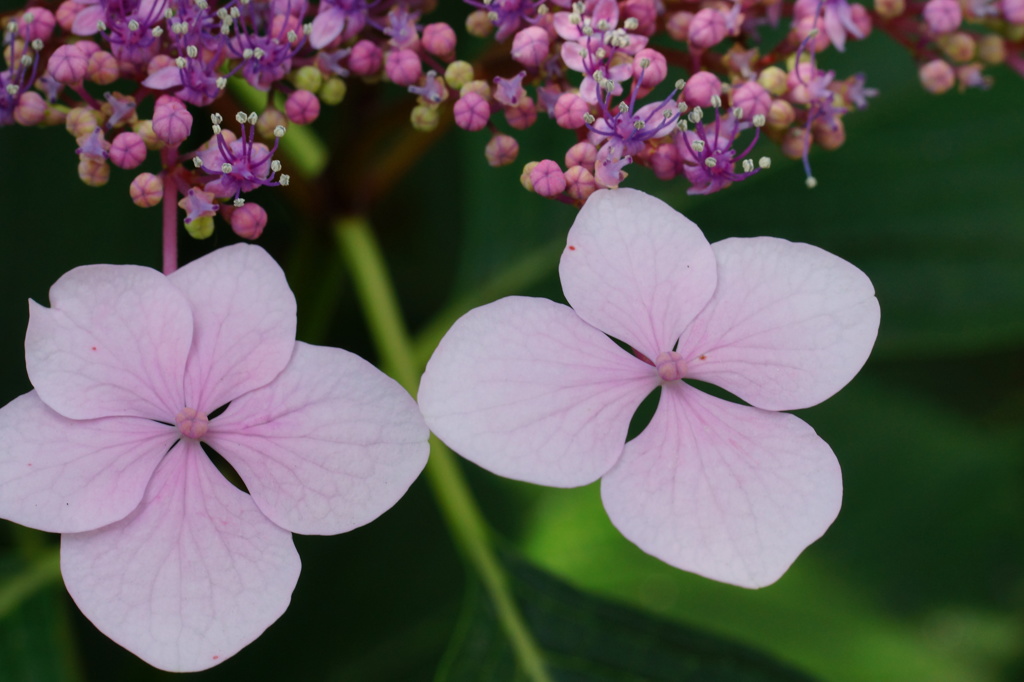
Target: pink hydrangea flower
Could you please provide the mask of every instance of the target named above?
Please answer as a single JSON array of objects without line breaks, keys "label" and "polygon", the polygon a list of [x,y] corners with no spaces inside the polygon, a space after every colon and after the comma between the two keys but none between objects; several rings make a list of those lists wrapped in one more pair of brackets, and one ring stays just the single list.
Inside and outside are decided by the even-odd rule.
[{"label": "pink hydrangea flower", "polygon": [[[31,302],[26,345],[27,371],[35,389],[0,409],[0,517],[42,530],[61,533],[61,571],[69,593],[85,615],[109,637],[157,668],[175,671],[198,671],[220,663],[254,640],[286,610],[301,567],[291,534],[338,534],[368,523],[394,505],[426,465],[428,433],[414,401],[400,386],[351,352],[295,342],[296,304],[281,269],[261,247],[241,244],[217,250],[168,276],[134,265],[91,265],[64,274],[50,290],[51,308]],[[237,471],[248,492],[232,484],[203,450],[211,447]]]},{"label": "pink hydrangea flower", "polygon": [[[842,486],[839,466],[831,449],[803,420],[779,411],[803,408],[822,402],[851,380],[867,359],[877,333],[880,312],[870,281],[858,268],[818,248],[774,238],[727,239],[710,246],[697,226],[657,199],[630,189],[595,191],[577,217],[561,259],[559,276],[570,307],[542,299],[511,296],[471,311],[454,324],[427,365],[418,397],[429,428],[458,453],[498,475],[549,486],[574,487],[600,480],[603,503],[614,525],[641,549],[676,567],[725,582],[753,588],[774,582],[804,548],[823,534],[839,512]],[[642,400],[660,386],[657,411],[641,435],[626,443],[628,425]],[[745,405],[712,397],[682,379],[714,383],[749,403]],[[634,349],[623,351],[609,336]]]}]

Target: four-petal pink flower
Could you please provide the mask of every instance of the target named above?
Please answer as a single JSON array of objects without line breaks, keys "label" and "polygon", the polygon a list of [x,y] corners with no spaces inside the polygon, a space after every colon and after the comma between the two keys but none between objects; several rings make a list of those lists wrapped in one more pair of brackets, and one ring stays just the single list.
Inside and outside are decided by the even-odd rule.
[{"label": "four-petal pink flower", "polygon": [[[418,399],[430,429],[458,453],[498,475],[550,486],[577,487],[600,479],[603,503],[614,525],[641,549],[676,567],[729,583],[753,588],[775,582],[803,549],[823,534],[839,512],[842,488],[839,466],[831,449],[804,421],[778,410],[806,408],[827,399],[850,381],[866,361],[877,334],[880,310],[869,279],[853,265],[818,248],[774,238],[726,239],[710,246],[695,224],[656,199],[632,189],[595,191],[577,217],[561,259],[560,278],[569,307],[543,299],[509,297],[470,311],[452,326],[427,365]],[[639,436],[626,443],[627,429],[642,399],[660,386],[660,400],[653,418]],[[744,405],[710,396],[684,380],[713,383],[749,403]],[[627,353],[610,336],[634,349]]]},{"label": "four-petal pink flower", "polygon": [[[281,269],[261,247],[237,244],[216,251],[167,276],[143,266],[96,265],[77,268],[62,276],[50,290],[51,308],[32,303],[26,342],[27,370],[35,390],[10,402],[0,413],[0,516],[30,527],[61,533],[61,568],[67,589],[84,614],[104,633],[157,668],[176,671],[204,670],[226,659],[258,636],[286,610],[301,567],[290,533],[337,534],[368,523],[395,504],[426,465],[428,432],[413,400],[399,385],[351,352],[295,342],[296,304]],[[234,468],[248,492],[231,483],[203,449],[209,446]]]}]

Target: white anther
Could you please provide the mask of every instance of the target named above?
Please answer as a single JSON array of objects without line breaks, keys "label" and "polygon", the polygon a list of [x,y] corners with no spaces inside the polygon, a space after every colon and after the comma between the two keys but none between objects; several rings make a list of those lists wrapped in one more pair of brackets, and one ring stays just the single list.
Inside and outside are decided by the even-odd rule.
[{"label": "white anther", "polygon": [[607,92],[610,93],[615,89],[616,83],[610,79],[606,79],[601,83],[601,87]]},{"label": "white anther", "polygon": [[546,5],[541,5],[536,10],[537,14],[542,15],[542,16],[546,14],[550,11]]},{"label": "white anther", "polygon": [[179,56],[174,60],[176,66],[180,69],[185,69],[187,66],[187,62],[185,58]]},{"label": "white anther", "polygon": [[297,33],[293,30],[289,30],[286,36],[287,42],[292,43],[296,42],[298,39]]},{"label": "white anther", "polygon": [[247,122],[251,125],[255,125],[256,124],[258,120],[258,116],[255,112],[251,112],[248,116],[247,118]]},{"label": "white anther", "polygon": [[600,19],[597,24],[599,30],[603,31],[607,31],[611,28],[606,19]]},{"label": "white anther", "polygon": [[228,84],[227,78],[222,76],[217,78],[215,82],[216,87],[220,90],[224,90]]},{"label": "white anther", "polygon": [[209,6],[206,0],[195,0],[195,5],[201,10],[208,10]]},{"label": "white anther", "polygon": [[236,113],[235,118],[236,122],[244,125],[247,121],[248,117],[246,113],[240,111]]},{"label": "white anther", "polygon": [[750,173],[753,171],[755,166],[753,161],[750,159],[744,159],[742,163],[743,172]]},{"label": "white anther", "polygon": [[304,35],[307,36],[311,35],[313,29],[312,24],[310,21],[309,23],[307,23],[302,26],[303,32]]},{"label": "white anther", "polygon": [[37,38],[31,41],[30,45],[32,49],[38,52],[42,50],[44,46],[44,43],[41,39]]},{"label": "white anther", "polygon": [[139,30],[140,26],[139,22],[135,19],[131,19],[128,23],[128,29],[133,32]]},{"label": "white anther", "polygon": [[245,199],[241,198],[242,197],[238,197],[233,200],[233,206],[237,208],[242,207],[245,203]]},{"label": "white anther", "polygon": [[597,120],[591,113],[588,112],[583,114],[583,119],[586,124],[591,125]]},{"label": "white anther", "polygon": [[708,169],[716,167],[717,163],[716,159],[713,157],[709,157],[704,160],[705,165]]},{"label": "white anther", "polygon": [[18,94],[19,90],[19,86],[13,83],[9,83],[5,88],[5,89],[9,95],[14,96]]},{"label": "white anther", "polygon": [[188,22],[183,20],[180,24],[182,32],[182,34],[188,33],[190,26]]},{"label": "white anther", "polygon": [[216,12],[216,16],[223,21],[228,18],[228,12],[226,8],[220,7]]},{"label": "white anther", "polygon": [[164,10],[163,15],[164,18],[169,20],[169,19],[173,18],[175,14],[173,9],[169,7]]},{"label": "white anther", "polygon": [[99,19],[96,23],[96,30],[99,32],[103,32],[107,30],[107,26],[104,21],[100,20]]},{"label": "white anther", "polygon": [[770,168],[771,164],[771,159],[766,156],[761,156],[758,161],[758,166],[762,169],[766,169]]},{"label": "white anther", "polygon": [[814,176],[810,176],[806,178],[805,183],[808,189],[812,189],[816,187],[818,183]]},{"label": "white anther", "polygon": [[221,24],[219,29],[219,33],[224,36],[228,36],[230,34],[231,26],[230,22],[225,22]]},{"label": "white anther", "polygon": [[587,24],[580,29],[583,35],[588,36],[593,36],[594,32],[593,27]]},{"label": "white anther", "polygon": [[150,32],[153,37],[157,38],[161,37],[164,33],[164,29],[160,26],[154,26]]},{"label": "white anther", "polygon": [[763,127],[766,123],[766,116],[762,114],[758,114],[753,117],[753,125],[758,128]]},{"label": "white anther", "polygon": [[31,24],[35,19],[35,15],[31,12],[27,12],[22,16],[22,20],[27,24]]},{"label": "white anther", "polygon": [[20,64],[24,67],[28,67],[32,65],[33,61],[33,57],[27,54],[21,56],[19,60]]},{"label": "white anther", "polygon": [[637,131],[642,130],[645,126],[645,122],[642,120],[638,120],[634,121],[633,126]]},{"label": "white anther", "polygon": [[12,20],[7,23],[5,27],[6,32],[12,34],[16,32],[18,28],[17,22]]},{"label": "white anther", "polygon": [[625,19],[623,24],[624,28],[630,31],[634,31],[639,28],[639,22],[637,18],[633,17],[629,17]]},{"label": "white anther", "polygon": [[282,125],[278,125],[274,127],[273,133],[275,137],[280,138],[284,136],[286,132],[286,128]]},{"label": "white anther", "polygon": [[212,130],[214,135],[220,135],[222,131],[222,129],[220,125],[214,125],[212,126]]},{"label": "white anther", "polygon": [[243,50],[242,57],[247,60],[253,57],[253,51],[251,48],[247,48]]},{"label": "white anther", "polygon": [[685,114],[689,108],[686,102],[681,101],[677,103],[677,108],[680,115]]},{"label": "white anther", "polygon": [[703,117],[703,112],[700,106],[696,106],[693,110],[689,112],[688,117],[691,122],[695,124],[700,122]]},{"label": "white anther", "polygon": [[218,125],[223,122],[223,118],[221,114],[217,113],[212,113],[210,117],[211,121],[214,125]]},{"label": "white anther", "polygon": [[271,161],[270,167],[273,172],[280,172],[282,168],[282,165],[280,161],[276,159]]},{"label": "white anther", "polygon": [[253,56],[258,60],[265,56],[265,51],[261,48],[258,47],[253,50]]},{"label": "white anther", "polygon": [[281,174],[278,179],[279,184],[282,186],[288,186],[290,182],[290,176],[287,174]]},{"label": "white anther", "polygon": [[199,53],[196,45],[187,45],[186,48],[186,55],[190,58],[194,59],[197,58]]},{"label": "white anther", "polygon": [[676,80],[674,85],[675,89],[680,91],[684,88],[686,83],[685,79],[680,79]]},{"label": "white anther", "polygon": [[732,110],[732,114],[735,119],[740,120],[743,118],[744,110],[740,107],[734,107]]},{"label": "white anther", "polygon": [[721,108],[722,104],[721,96],[717,95],[711,95],[710,100],[711,106],[716,109]]},{"label": "white anther", "polygon": [[229,11],[230,16],[233,18],[238,18],[240,15],[240,11],[238,7],[237,6],[233,6]]},{"label": "white anther", "polygon": [[221,167],[221,173],[228,174],[232,172],[233,168],[232,163],[224,162]]},{"label": "white anther", "polygon": [[700,139],[696,139],[691,142],[691,147],[695,153],[700,153],[704,150],[706,142]]},{"label": "white anther", "polygon": [[570,24],[577,26],[581,24],[582,20],[579,14],[572,13],[574,14],[570,14],[569,20]]},{"label": "white anther", "polygon": [[486,15],[489,21],[493,23],[498,21],[500,17],[496,11],[488,11]]},{"label": "white anther", "polygon": [[198,156],[192,158],[192,160],[194,165],[197,169],[203,167],[203,163],[202,159]]},{"label": "white anther", "polygon": [[676,123],[677,129],[681,131],[688,131],[688,122],[683,118],[679,118]]},{"label": "white anther", "polygon": [[622,113],[626,113],[629,109],[628,103],[624,102],[620,102],[618,106],[618,110]]}]

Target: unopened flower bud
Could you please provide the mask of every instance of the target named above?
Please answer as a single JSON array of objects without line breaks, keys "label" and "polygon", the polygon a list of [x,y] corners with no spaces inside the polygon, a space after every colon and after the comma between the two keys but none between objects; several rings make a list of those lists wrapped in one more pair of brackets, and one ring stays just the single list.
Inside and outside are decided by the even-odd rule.
[{"label": "unopened flower bud", "polygon": [[712,107],[712,99],[721,95],[722,89],[722,83],[715,74],[705,71],[698,71],[686,83],[683,89],[683,99],[692,107]]},{"label": "unopened flower bud", "polygon": [[787,91],[788,85],[788,77],[786,72],[782,69],[776,66],[769,66],[760,72],[757,81],[766,91],[775,96],[781,96]]},{"label": "unopened flower bud", "polygon": [[474,92],[467,92],[456,101],[453,108],[453,112],[456,125],[464,130],[473,131],[481,130],[487,125],[491,112],[490,104],[484,97]]},{"label": "unopened flower bud", "polygon": [[381,49],[375,44],[368,40],[361,40],[353,45],[349,57],[348,67],[351,72],[358,76],[367,76],[375,74],[380,71],[383,61],[383,55]]},{"label": "unopened flower bud", "polygon": [[712,47],[719,43],[726,37],[728,30],[726,19],[724,15],[716,9],[705,8],[698,11],[693,17],[688,26],[687,37],[691,47],[700,50]]},{"label": "unopened flower bud", "polygon": [[385,58],[385,73],[390,80],[397,85],[404,87],[418,83],[423,75],[423,66],[419,57],[412,49],[401,49],[388,52]]},{"label": "unopened flower bud", "polygon": [[693,12],[681,11],[668,15],[665,24],[665,29],[671,38],[679,42],[683,42],[687,40],[690,25],[694,16]]},{"label": "unopened flower bud", "polygon": [[98,50],[89,56],[87,63],[87,71],[86,76],[90,81],[99,85],[107,85],[112,83],[120,77],[120,72],[117,60],[111,53],[103,50]]},{"label": "unopened flower bud", "polygon": [[511,52],[512,58],[524,66],[531,68],[539,67],[548,57],[550,48],[550,37],[547,30],[539,26],[530,26],[517,32],[513,40]]},{"label": "unopened flower bud", "polygon": [[313,93],[305,90],[295,90],[287,97],[285,105],[285,113],[289,120],[298,125],[306,125],[311,123],[317,119],[320,113],[320,101]]},{"label": "unopened flower bud", "polygon": [[928,0],[923,9],[922,14],[924,21],[932,32],[936,34],[950,33],[958,28],[962,21],[962,11],[958,0]]},{"label": "unopened flower bud", "polygon": [[156,206],[161,202],[163,193],[163,181],[160,176],[146,172],[138,175],[131,183],[129,189],[130,196],[134,204],[140,207],[145,208]]},{"label": "unopened flower bud", "polygon": [[809,146],[812,138],[806,129],[802,127],[795,127],[787,130],[780,144],[780,147],[784,155],[791,159],[796,160],[802,158]]},{"label": "unopened flower bud", "polygon": [[79,156],[78,173],[80,179],[87,185],[93,187],[100,187],[105,185],[109,181],[110,175],[110,165],[104,160],[97,160],[93,158],[85,156]]},{"label": "unopened flower bud", "polygon": [[565,193],[571,198],[577,201],[584,202],[597,188],[596,181],[592,172],[583,166],[574,166],[567,169],[564,175],[566,183]]},{"label": "unopened flower bud", "polygon": [[119,168],[132,169],[140,165],[145,159],[148,151],[143,139],[139,134],[132,132],[122,132],[112,139],[109,155],[110,161]]},{"label": "unopened flower bud", "polygon": [[500,167],[513,163],[518,155],[519,149],[519,145],[517,141],[509,135],[501,134],[496,134],[490,139],[485,148],[485,157],[489,165],[493,167]]},{"label": "unopened flower bud", "polygon": [[423,29],[421,39],[421,46],[429,53],[447,61],[454,56],[457,40],[455,32],[448,23],[439,22],[426,25]]},{"label": "unopened flower bud", "polygon": [[520,175],[520,183],[523,188],[532,193],[534,189],[531,178],[532,170],[538,165],[538,161],[531,161],[524,165]]},{"label": "unopened flower bud", "polygon": [[24,40],[30,42],[37,40],[47,42],[52,36],[56,23],[55,15],[47,8],[40,6],[32,6],[22,16],[18,26],[17,35]]},{"label": "unopened flower bud", "polygon": [[659,52],[650,48],[644,48],[633,57],[633,78],[640,86],[640,93],[648,92],[664,81],[667,76],[667,62],[665,57]]},{"label": "unopened flower bud", "polygon": [[477,79],[470,81],[462,86],[459,91],[460,98],[471,92],[479,95],[489,102],[491,101],[491,92],[490,85],[485,81]]},{"label": "unopened flower bud", "polygon": [[556,101],[554,109],[554,115],[556,123],[559,127],[572,130],[584,126],[584,116],[589,112],[589,106],[585,100],[577,94],[571,93],[563,93]]},{"label": "unopened flower bud", "polygon": [[494,25],[488,17],[487,12],[483,10],[475,10],[468,15],[466,19],[465,26],[468,33],[472,36],[479,38],[486,38],[494,31]]},{"label": "unopened flower bud", "polygon": [[893,19],[902,15],[905,11],[906,7],[905,0],[874,0],[874,8],[876,13],[883,19]]},{"label": "unopened flower bud", "polygon": [[574,166],[582,166],[593,172],[597,153],[595,145],[587,141],[581,141],[570,147],[565,156],[565,164],[568,169]]},{"label": "unopened flower bud", "polygon": [[764,88],[756,82],[749,81],[742,83],[734,88],[731,94],[731,100],[733,107],[741,109],[743,113],[742,119],[752,120],[757,116],[767,116],[772,104],[772,98]]},{"label": "unopened flower bud", "polygon": [[215,226],[214,221],[212,216],[202,216],[184,224],[186,230],[191,237],[197,240],[203,240],[208,238],[213,234]]},{"label": "unopened flower bud", "polygon": [[136,121],[132,126],[132,130],[140,135],[146,145],[147,149],[152,151],[161,149],[164,146],[162,141],[156,135],[153,130],[152,121],[148,119]]},{"label": "unopened flower bud", "polygon": [[60,45],[53,53],[47,64],[48,73],[58,82],[67,85],[80,83],[86,76],[88,69],[88,57],[83,52],[77,43]]},{"label": "unopened flower bud", "polygon": [[65,122],[65,126],[67,130],[73,137],[78,138],[88,134],[95,130],[99,125],[95,111],[87,107],[75,107],[68,112]]},{"label": "unopened flower bud", "polygon": [[1003,15],[1007,22],[1017,25],[1024,25],[1024,0],[1001,0],[1001,7]]},{"label": "unopened flower bud", "polygon": [[812,124],[812,132],[814,141],[825,150],[832,151],[838,149],[846,140],[845,128],[841,118],[836,117],[827,123],[821,119],[815,120]]},{"label": "unopened flower bud", "polygon": [[429,132],[435,130],[439,122],[439,114],[436,105],[419,104],[413,107],[410,114],[410,121],[414,129],[421,132]]},{"label": "unopened flower bud", "polygon": [[515,106],[505,108],[504,112],[506,120],[511,127],[518,130],[525,130],[534,124],[537,119],[537,111],[533,100],[528,97],[521,97]]},{"label": "unopened flower bud", "polygon": [[919,68],[919,78],[922,85],[927,92],[934,94],[943,94],[952,88],[955,84],[956,78],[955,73],[951,65],[945,61],[940,59],[935,59],[923,65]]},{"label": "unopened flower bud", "polygon": [[789,127],[794,122],[796,114],[792,104],[785,100],[781,99],[777,99],[772,101],[766,120],[768,126],[775,129],[783,129]]},{"label": "unopened flower bud", "polygon": [[257,121],[256,126],[257,133],[262,139],[269,140],[274,137],[274,130],[276,126],[288,124],[288,121],[284,113],[275,108],[267,108],[260,115]]},{"label": "unopened flower bud", "polygon": [[252,202],[246,202],[245,204],[232,210],[229,220],[232,229],[239,237],[250,240],[255,240],[261,235],[268,221],[267,213],[261,206]]},{"label": "unopened flower bud", "polygon": [[320,88],[323,82],[323,75],[318,67],[311,65],[305,65],[294,71],[290,74],[290,80],[298,89],[316,93]]},{"label": "unopened flower bud", "polygon": [[190,135],[193,118],[182,101],[171,95],[161,95],[156,100],[152,122],[154,134],[160,140],[170,147],[177,147]]},{"label": "unopened flower bud", "polygon": [[13,118],[20,125],[28,127],[38,125],[45,121],[48,107],[46,102],[39,93],[32,91],[26,91],[21,94],[13,111]]},{"label": "unopened flower bud", "polygon": [[324,81],[318,94],[322,102],[330,106],[335,106],[341,103],[344,99],[347,93],[347,85],[345,81],[339,77],[334,76]]},{"label": "unopened flower bud", "polygon": [[[984,62],[991,65],[1001,64],[1005,61],[1007,53],[1005,39],[1001,36],[994,34],[986,34],[979,37],[977,41],[977,56]],[[1024,7],[1024,1],[1021,6]]]},{"label": "unopened flower bud", "polygon": [[939,36],[936,41],[944,53],[954,62],[964,63],[974,59],[976,52],[976,44],[974,38],[969,34],[965,32],[955,32]]},{"label": "unopened flower bud", "polygon": [[561,169],[554,160],[542,160],[535,165],[530,172],[530,181],[536,193],[543,197],[550,198],[562,194],[566,187],[565,177]]}]

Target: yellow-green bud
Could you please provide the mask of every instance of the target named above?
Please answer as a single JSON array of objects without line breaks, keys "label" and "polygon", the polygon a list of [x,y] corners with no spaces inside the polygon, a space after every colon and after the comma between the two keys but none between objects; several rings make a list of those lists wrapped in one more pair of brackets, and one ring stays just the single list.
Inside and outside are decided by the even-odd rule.
[{"label": "yellow-green bud", "polygon": [[65,122],[66,129],[76,139],[84,135],[88,135],[94,130],[99,127],[99,122],[95,111],[87,107],[75,107],[68,112]]},{"label": "yellow-green bud", "polygon": [[489,84],[483,80],[472,80],[463,85],[460,89],[460,97],[465,96],[468,92],[473,92],[483,97],[490,102],[491,98],[491,89]]},{"label": "yellow-green bud", "polygon": [[294,71],[290,75],[290,80],[298,89],[307,90],[314,93],[318,91],[323,82],[323,75],[319,69],[312,65],[305,65]]},{"label": "yellow-green bud", "polygon": [[194,219],[184,225],[189,235],[195,239],[200,240],[207,239],[213,234],[215,225],[212,216],[205,216]]},{"label": "yellow-green bud", "polygon": [[444,76],[446,83],[452,88],[458,90],[474,79],[474,71],[472,65],[468,62],[461,60],[457,60],[448,65],[445,71]]},{"label": "yellow-green bud", "polygon": [[787,73],[777,66],[770,66],[762,70],[757,79],[759,84],[772,95],[779,96],[785,93],[787,89]]},{"label": "yellow-green bud", "polygon": [[439,121],[439,115],[436,106],[420,104],[412,108],[410,118],[413,128],[421,132],[429,132],[436,129]]},{"label": "yellow-green bud", "polygon": [[331,77],[325,81],[321,87],[319,94],[320,99],[326,104],[332,106],[340,104],[344,99],[347,93],[347,85],[345,81],[338,77]]},{"label": "yellow-green bud", "polygon": [[534,187],[530,176],[533,170],[538,164],[540,162],[532,161],[524,165],[520,178],[520,182],[524,189],[531,193],[534,192]]},{"label": "yellow-green bud", "polygon": [[152,120],[148,119],[138,121],[132,125],[133,131],[141,136],[148,150],[152,151],[161,149],[165,146],[156,136],[153,130]]}]

